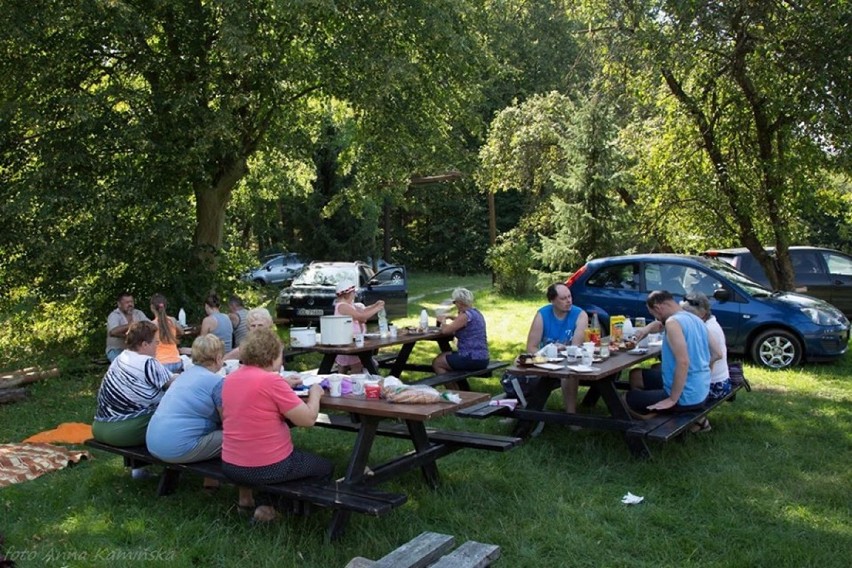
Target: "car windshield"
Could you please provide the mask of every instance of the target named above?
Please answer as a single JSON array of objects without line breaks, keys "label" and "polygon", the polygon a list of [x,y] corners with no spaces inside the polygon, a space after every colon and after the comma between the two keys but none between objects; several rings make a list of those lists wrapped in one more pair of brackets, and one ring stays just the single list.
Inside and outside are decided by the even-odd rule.
[{"label": "car windshield", "polygon": [[719,273],[742,288],[748,295],[755,297],[766,297],[772,294],[771,290],[748,278],[747,276],[733,268],[730,264],[714,259],[706,258],[701,260],[705,265]]},{"label": "car windshield", "polygon": [[335,286],[340,281],[348,281],[357,286],[357,275],[350,267],[321,265],[310,265],[294,279],[293,285],[314,286]]}]

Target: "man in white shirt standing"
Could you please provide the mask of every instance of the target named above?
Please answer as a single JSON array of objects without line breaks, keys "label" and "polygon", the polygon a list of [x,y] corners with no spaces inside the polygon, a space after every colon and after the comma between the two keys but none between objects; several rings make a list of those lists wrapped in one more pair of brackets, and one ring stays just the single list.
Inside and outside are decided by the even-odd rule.
[{"label": "man in white shirt standing", "polygon": [[122,292],[117,297],[117,308],[110,313],[107,319],[107,327],[106,356],[110,362],[114,361],[117,356],[125,349],[125,336],[129,327],[133,322],[140,321],[149,321],[149,319],[142,311],[135,309],[134,297],[128,292]]}]

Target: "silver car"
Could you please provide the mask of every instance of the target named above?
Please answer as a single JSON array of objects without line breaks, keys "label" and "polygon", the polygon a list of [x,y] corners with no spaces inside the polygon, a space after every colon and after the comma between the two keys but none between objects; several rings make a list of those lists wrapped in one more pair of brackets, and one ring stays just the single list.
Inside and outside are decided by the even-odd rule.
[{"label": "silver car", "polygon": [[272,257],[265,262],[262,266],[243,275],[244,280],[253,282],[259,285],[274,285],[285,284],[292,280],[306,264],[304,260],[295,253],[283,253]]}]

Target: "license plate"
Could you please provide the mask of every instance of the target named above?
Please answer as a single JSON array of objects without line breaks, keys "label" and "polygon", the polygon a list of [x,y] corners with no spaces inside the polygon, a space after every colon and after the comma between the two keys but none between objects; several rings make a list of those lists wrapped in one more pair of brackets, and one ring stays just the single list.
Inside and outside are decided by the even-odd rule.
[{"label": "license plate", "polygon": [[325,312],[321,309],[309,309],[301,308],[296,310],[296,315],[301,316],[322,316]]}]

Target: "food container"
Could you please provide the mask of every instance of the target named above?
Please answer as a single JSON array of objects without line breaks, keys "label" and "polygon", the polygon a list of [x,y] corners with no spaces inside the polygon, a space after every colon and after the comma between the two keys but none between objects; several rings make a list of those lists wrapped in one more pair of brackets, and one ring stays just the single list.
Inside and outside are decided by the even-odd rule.
[{"label": "food container", "polygon": [[294,327],[290,329],[290,346],[296,348],[308,348],[316,345],[316,333],[313,328],[303,327]]},{"label": "food container", "polygon": [[353,318],[350,316],[322,316],[320,319],[320,329],[323,345],[350,345],[353,340]]},{"label": "food container", "polygon": [[380,399],[381,395],[381,389],[380,385],[376,382],[366,382],[364,386],[365,394],[365,398],[370,399]]}]

